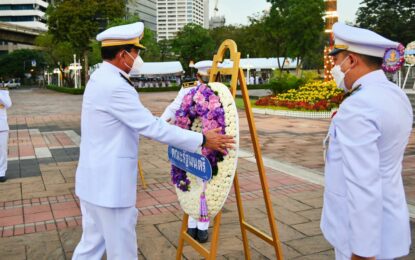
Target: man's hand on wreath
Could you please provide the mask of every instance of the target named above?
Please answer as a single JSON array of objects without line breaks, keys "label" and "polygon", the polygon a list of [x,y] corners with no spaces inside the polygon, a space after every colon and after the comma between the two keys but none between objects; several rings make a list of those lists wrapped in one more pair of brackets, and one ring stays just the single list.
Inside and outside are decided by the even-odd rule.
[{"label": "man's hand on wreath", "polygon": [[229,148],[233,148],[233,143],[234,145],[235,141],[232,136],[226,135],[221,134],[221,128],[217,128],[208,131],[204,134],[206,141],[204,145],[204,147],[214,150],[216,150],[224,154],[226,154],[226,149]]}]

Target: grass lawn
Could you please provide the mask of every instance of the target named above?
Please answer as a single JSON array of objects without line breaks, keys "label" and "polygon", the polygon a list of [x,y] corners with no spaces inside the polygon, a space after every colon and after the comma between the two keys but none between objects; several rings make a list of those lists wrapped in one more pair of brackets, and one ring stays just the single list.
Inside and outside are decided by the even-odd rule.
[{"label": "grass lawn", "polygon": [[[250,101],[252,109],[253,108],[267,109],[280,110],[289,110],[289,109],[285,107],[267,106],[257,106],[255,105],[256,99],[251,99]],[[236,98],[235,101],[236,106],[240,109],[244,109],[244,103],[242,98]]]}]

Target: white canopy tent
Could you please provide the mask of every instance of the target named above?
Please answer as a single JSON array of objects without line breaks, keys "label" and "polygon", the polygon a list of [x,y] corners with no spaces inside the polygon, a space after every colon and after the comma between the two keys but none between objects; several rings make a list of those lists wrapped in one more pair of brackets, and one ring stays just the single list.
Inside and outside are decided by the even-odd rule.
[{"label": "white canopy tent", "polygon": [[[284,69],[290,69],[288,70],[296,69],[297,61],[292,59],[287,58],[284,63],[284,58],[243,58],[240,61],[240,66],[242,69],[259,70],[263,69],[266,70],[273,70],[279,68],[278,63],[278,59],[279,59],[280,65],[284,64]],[[198,61],[194,66],[196,68],[211,68],[213,61],[209,60]],[[226,58],[218,67],[224,67],[228,68],[233,66],[233,62]]]},{"label": "white canopy tent", "polygon": [[144,62],[138,73],[131,73],[132,78],[133,77],[141,76],[156,75],[182,75],[183,73],[183,68],[180,62],[178,61],[172,61],[170,62]]},{"label": "white canopy tent", "polygon": [[[178,61],[171,61],[167,62],[144,62],[138,73],[131,73],[131,76],[134,77],[150,75],[158,76],[159,75],[181,75],[183,72],[183,68],[180,62]],[[90,71],[90,75],[94,71],[99,68],[102,63],[99,63],[92,66],[91,65]]]}]

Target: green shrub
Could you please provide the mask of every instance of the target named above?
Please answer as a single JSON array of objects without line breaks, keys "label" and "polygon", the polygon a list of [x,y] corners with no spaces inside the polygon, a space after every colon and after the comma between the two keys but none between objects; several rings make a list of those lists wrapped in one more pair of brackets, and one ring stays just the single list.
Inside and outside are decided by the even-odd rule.
[{"label": "green shrub", "polygon": [[71,94],[78,95],[82,95],[84,92],[85,88],[76,88],[59,87],[55,85],[49,85],[48,84],[47,89],[53,90],[59,92]]},{"label": "green shrub", "polygon": [[285,72],[275,71],[275,72],[269,83],[270,87],[270,89],[273,93],[275,95],[281,93],[287,92],[289,90],[294,89],[298,89],[299,86],[304,83],[304,79],[303,78],[299,78],[292,74]]}]

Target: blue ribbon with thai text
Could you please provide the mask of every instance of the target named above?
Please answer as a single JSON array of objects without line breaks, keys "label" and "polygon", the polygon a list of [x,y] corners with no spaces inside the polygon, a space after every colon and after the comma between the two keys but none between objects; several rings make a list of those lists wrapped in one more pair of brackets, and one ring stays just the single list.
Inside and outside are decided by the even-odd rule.
[{"label": "blue ribbon with thai text", "polygon": [[206,181],[210,180],[212,177],[212,168],[210,163],[208,159],[204,156],[200,154],[188,152],[181,149],[175,147],[169,146],[168,149],[168,157],[172,164],[177,167],[202,179]]}]

